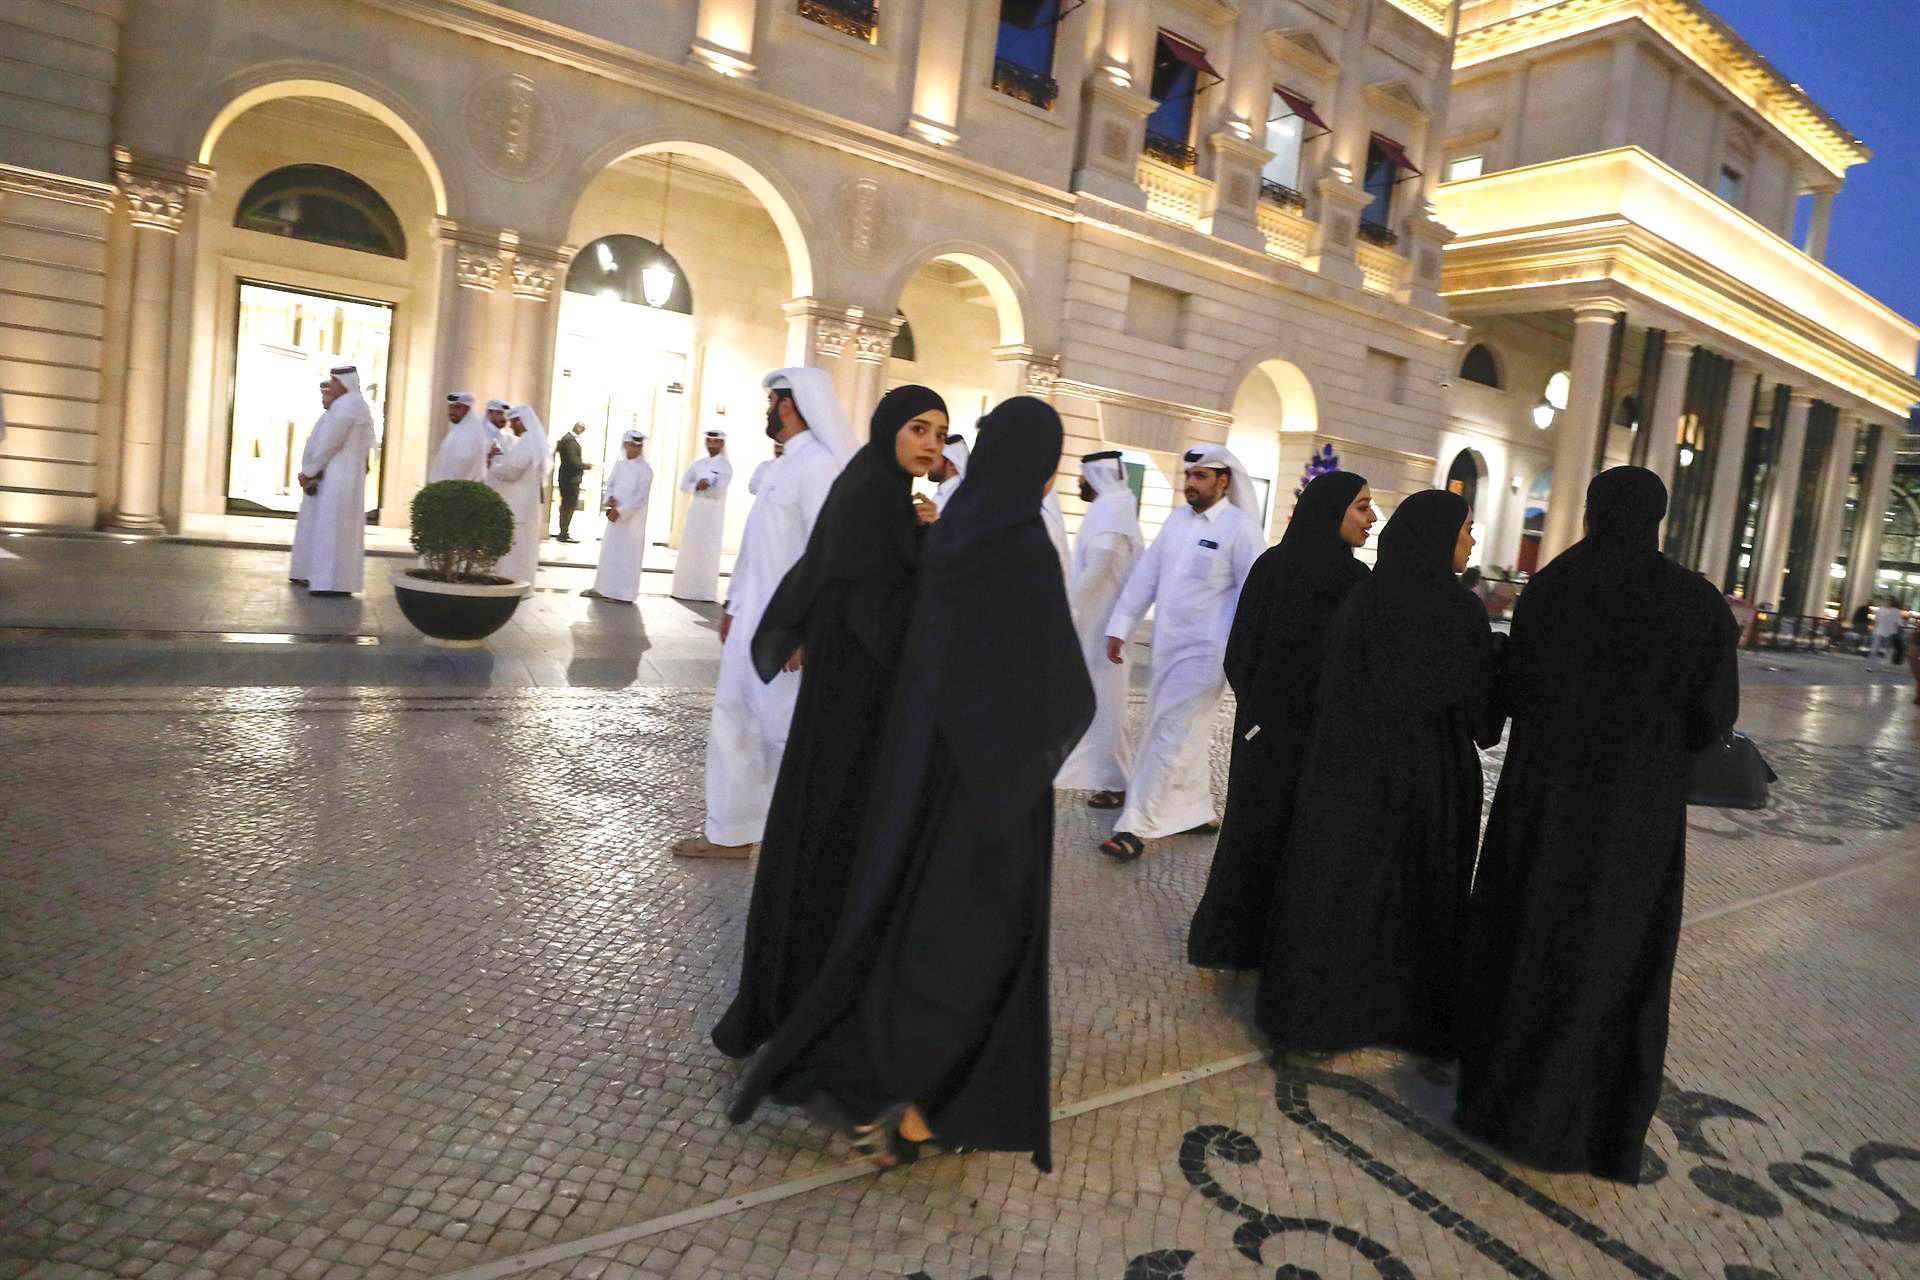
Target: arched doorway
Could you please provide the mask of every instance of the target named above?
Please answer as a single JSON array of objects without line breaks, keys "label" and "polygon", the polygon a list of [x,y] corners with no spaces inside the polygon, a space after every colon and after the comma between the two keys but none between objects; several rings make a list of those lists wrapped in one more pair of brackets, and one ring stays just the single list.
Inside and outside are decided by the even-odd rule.
[{"label": "arched doorway", "polygon": [[1487,475],[1487,469],[1484,461],[1476,451],[1470,448],[1463,448],[1457,453],[1450,466],[1446,477],[1445,486],[1448,490],[1460,494],[1471,508],[1477,509],[1481,486]]},{"label": "arched doorway", "polygon": [[1260,362],[1241,380],[1233,402],[1228,447],[1239,457],[1251,475],[1269,539],[1276,537],[1291,515],[1294,496],[1310,455],[1316,450],[1317,402],[1307,377],[1296,365],[1278,358]]},{"label": "arched doorway", "polygon": [[[634,427],[646,432],[655,479],[648,520],[648,541],[658,545],[675,545],[689,499],[677,486],[708,430],[725,430],[735,479],[726,501],[725,548],[735,550],[750,506],[746,482],[773,447],[764,434],[763,374],[786,363],[788,325],[781,304],[810,287],[810,270],[794,216],[764,177],[729,154],[695,143],[655,143],[619,156],[587,184],[574,209],[568,239],[579,246],[561,296],[555,356],[552,428],[555,434],[584,423],[583,451],[596,466],[611,465],[621,432]],[[590,509],[600,473],[590,474],[581,499]],[[597,520],[585,528],[597,537]]]},{"label": "arched doorway", "polygon": [[183,507],[188,513],[287,518],[300,504],[295,478],[307,434],[320,411],[316,385],[333,365],[354,364],[375,417],[377,442],[367,488],[368,519],[404,525],[407,485],[424,471],[437,277],[432,218],[444,209],[444,184],[416,135],[396,130],[397,116],[349,91],[302,82],[256,89],[223,109],[208,128],[200,153],[219,176],[203,207],[194,268],[193,347],[211,357],[191,360]]},{"label": "arched doorway", "polygon": [[1516,572],[1531,574],[1539,567],[1541,542],[1544,534],[1546,516],[1551,503],[1552,481],[1551,467],[1538,472],[1529,487],[1524,507],[1520,548],[1515,565]]}]

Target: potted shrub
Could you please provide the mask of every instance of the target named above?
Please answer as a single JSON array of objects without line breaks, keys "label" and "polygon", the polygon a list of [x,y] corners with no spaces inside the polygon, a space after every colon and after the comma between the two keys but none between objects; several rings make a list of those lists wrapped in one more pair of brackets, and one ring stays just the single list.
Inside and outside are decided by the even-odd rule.
[{"label": "potted shrub", "polygon": [[411,505],[411,540],[423,563],[392,578],[397,600],[405,618],[432,640],[448,645],[475,645],[509,621],[529,585],[493,574],[495,563],[511,549],[514,528],[511,512],[499,493],[475,481],[448,480],[429,483],[416,494]]}]

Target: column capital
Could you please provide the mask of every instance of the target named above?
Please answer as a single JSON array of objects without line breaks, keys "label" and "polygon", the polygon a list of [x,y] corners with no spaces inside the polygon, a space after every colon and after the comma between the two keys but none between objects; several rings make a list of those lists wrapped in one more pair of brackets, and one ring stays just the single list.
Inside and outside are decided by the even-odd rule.
[{"label": "column capital", "polygon": [[444,217],[434,219],[434,234],[453,249],[455,278],[461,287],[487,293],[494,289],[518,241],[517,235],[510,230],[460,223]]},{"label": "column capital", "polygon": [[1597,324],[1602,323],[1610,325],[1617,323],[1619,317],[1627,313],[1626,306],[1613,300],[1602,299],[1579,302],[1571,308],[1575,323]]},{"label": "column capital", "polygon": [[135,154],[125,147],[116,145],[113,152],[116,183],[126,203],[134,226],[174,234],[181,229],[189,196],[210,188],[214,172],[210,167],[196,163]]},{"label": "column capital", "polygon": [[550,299],[556,280],[563,279],[566,270],[577,250],[576,246],[564,245],[557,246],[539,245],[522,241],[515,246],[511,270],[514,296],[518,299],[541,302]]},{"label": "column capital", "polygon": [[997,364],[1013,366],[1019,374],[1017,393],[1044,399],[1049,397],[1059,379],[1062,360],[1060,354],[1044,353],[1027,344],[1007,344],[994,347],[992,353]]},{"label": "column capital", "polygon": [[1819,398],[1814,391],[1798,387],[1791,387],[1789,394],[1789,412],[1807,412]]},{"label": "column capital", "polygon": [[1695,347],[1701,345],[1696,337],[1690,333],[1680,330],[1669,330],[1665,336],[1664,345],[1667,354],[1684,353],[1690,354]]}]

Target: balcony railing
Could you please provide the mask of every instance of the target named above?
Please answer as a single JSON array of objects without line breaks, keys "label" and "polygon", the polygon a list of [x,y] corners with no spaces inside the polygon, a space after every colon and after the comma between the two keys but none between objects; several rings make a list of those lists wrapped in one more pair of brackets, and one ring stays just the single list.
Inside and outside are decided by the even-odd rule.
[{"label": "balcony railing", "polygon": [[1029,67],[1002,58],[995,61],[993,87],[997,91],[1041,109],[1051,111],[1057,99],[1059,87],[1057,81],[1051,76]]},{"label": "balcony railing", "polygon": [[1144,152],[1136,168],[1136,179],[1144,194],[1148,213],[1190,227],[1197,224],[1212,184],[1206,180]]},{"label": "balcony railing", "polygon": [[1306,198],[1303,193],[1277,181],[1262,179],[1261,183],[1260,198],[1265,203],[1296,213],[1304,213],[1306,206]]},{"label": "balcony railing", "polygon": [[1391,249],[1397,244],[1398,236],[1392,229],[1383,224],[1362,219],[1358,228],[1358,239],[1365,243]]},{"label": "balcony railing", "polygon": [[1165,164],[1190,172],[1197,167],[1197,153],[1194,147],[1167,136],[1149,130],[1145,135],[1143,150],[1146,155]]},{"label": "balcony railing", "polygon": [[869,43],[874,40],[878,22],[877,0],[798,0],[798,15],[803,18]]},{"label": "balcony railing", "polygon": [[1356,261],[1362,272],[1362,287],[1369,292],[1390,296],[1400,288],[1406,261],[1390,248],[1376,244],[1362,243],[1356,247]]},{"label": "balcony railing", "polygon": [[1297,264],[1303,260],[1311,244],[1313,225],[1297,210],[1282,207],[1263,198],[1256,210],[1256,224],[1265,240],[1267,252],[1274,257]]}]

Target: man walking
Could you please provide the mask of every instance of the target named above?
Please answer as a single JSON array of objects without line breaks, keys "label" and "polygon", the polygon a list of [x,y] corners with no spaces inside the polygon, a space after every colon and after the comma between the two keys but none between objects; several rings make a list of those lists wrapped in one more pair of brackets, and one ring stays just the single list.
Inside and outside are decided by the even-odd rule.
[{"label": "man walking", "polygon": [[558,457],[557,479],[560,501],[558,543],[574,543],[578,541],[570,536],[571,521],[579,504],[580,488],[585,472],[592,469],[592,464],[584,462],[580,439],[586,431],[585,423],[576,422],[568,433],[563,435],[556,449]]},{"label": "man walking", "polygon": [[1225,446],[1202,444],[1184,454],[1186,507],[1173,512],[1130,576],[1106,629],[1108,661],[1121,665],[1127,640],[1150,607],[1155,611],[1147,718],[1124,808],[1101,852],[1121,862],[1139,858],[1147,840],[1214,826],[1216,818],[1211,786],[1211,742],[1214,722],[1225,687],[1224,654],[1240,590],[1264,543],[1256,498],[1246,468]]}]

